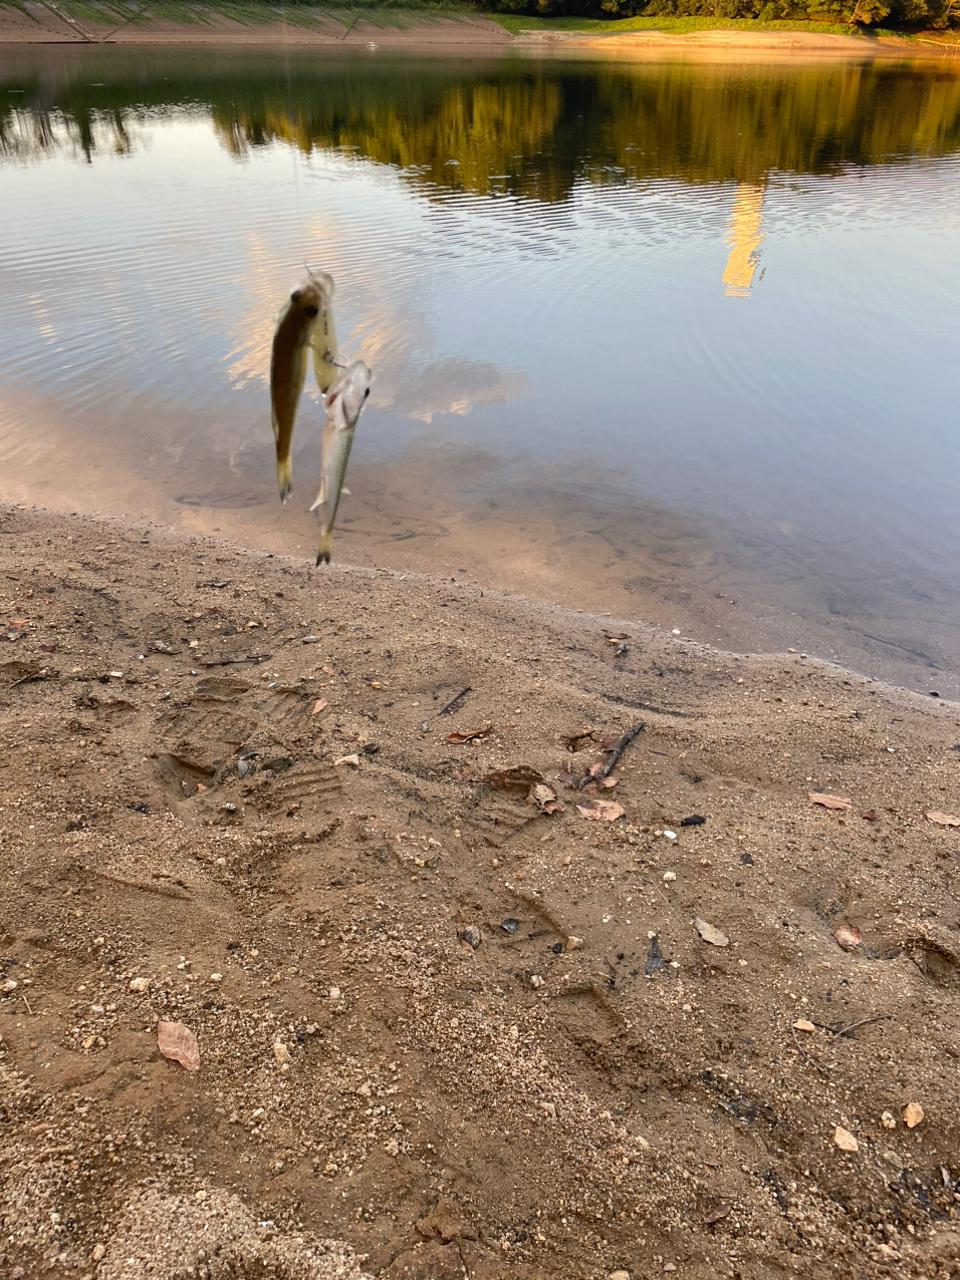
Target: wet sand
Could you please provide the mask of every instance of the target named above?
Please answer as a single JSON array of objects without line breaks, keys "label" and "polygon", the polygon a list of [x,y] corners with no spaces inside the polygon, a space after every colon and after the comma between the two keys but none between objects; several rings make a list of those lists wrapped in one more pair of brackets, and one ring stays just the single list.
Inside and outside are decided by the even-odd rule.
[{"label": "wet sand", "polygon": [[[960,1275],[957,1039],[960,1034],[960,887],[957,880],[958,710],[788,653],[745,659],[629,621],[552,608],[448,578],[309,564],[147,526],[4,508],[0,518],[0,730],[5,745],[0,833],[0,1271],[27,1280],[62,1271],[112,1280],[268,1273],[282,1280],[454,1280],[595,1280],[616,1270],[714,1280],[717,1275],[905,1280]],[[196,1039],[196,1072],[159,1053],[160,1022],[180,1024]],[[642,725],[615,763],[609,745]],[[810,792],[841,797],[833,810],[810,800]]]}]

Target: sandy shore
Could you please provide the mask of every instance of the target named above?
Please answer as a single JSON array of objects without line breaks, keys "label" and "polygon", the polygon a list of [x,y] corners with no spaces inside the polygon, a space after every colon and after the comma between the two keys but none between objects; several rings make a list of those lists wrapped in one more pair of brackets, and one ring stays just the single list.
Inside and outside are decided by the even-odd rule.
[{"label": "sandy shore", "polygon": [[[926,815],[960,812],[959,710],[789,654],[744,659],[657,631],[482,591],[470,582],[333,566],[332,571],[161,530],[5,508],[0,519],[0,721],[5,749],[0,800],[0,1274],[25,1280],[62,1273],[117,1280],[193,1275],[514,1280],[599,1280],[620,1269],[633,1277],[897,1277],[958,1276],[960,960],[956,830]],[[158,1022],[182,1024],[197,1041],[200,1068],[192,1072],[158,1052]],[[609,762],[610,741],[642,724],[602,787],[572,785]],[[834,810],[810,801],[811,791],[842,798]]]}]

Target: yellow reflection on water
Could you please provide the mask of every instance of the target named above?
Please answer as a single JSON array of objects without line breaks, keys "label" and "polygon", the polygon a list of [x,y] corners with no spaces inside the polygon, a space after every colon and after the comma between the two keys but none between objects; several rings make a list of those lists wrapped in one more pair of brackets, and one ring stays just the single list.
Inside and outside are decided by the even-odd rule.
[{"label": "yellow reflection on water", "polygon": [[765,185],[741,183],[738,187],[727,226],[726,242],[731,246],[723,276],[726,296],[749,298],[764,239],[762,228]]}]

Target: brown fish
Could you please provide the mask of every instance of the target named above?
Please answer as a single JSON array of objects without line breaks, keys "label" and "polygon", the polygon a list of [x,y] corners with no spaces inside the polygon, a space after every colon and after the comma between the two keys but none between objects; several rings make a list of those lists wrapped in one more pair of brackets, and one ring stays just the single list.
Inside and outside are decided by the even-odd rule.
[{"label": "brown fish", "polygon": [[[308,281],[293,291],[278,320],[272,346],[270,376],[272,423],[276,444],[277,474],[280,497],[285,503],[292,489],[292,443],[295,424],[306,376],[308,348],[312,346],[319,325],[323,332],[323,371],[320,362],[320,352],[314,347],[318,381],[323,391],[327,362],[335,357],[336,338],[332,328],[331,302],[333,279],[324,273],[317,275],[308,272]],[[331,333],[334,349],[330,350],[329,341]]]}]

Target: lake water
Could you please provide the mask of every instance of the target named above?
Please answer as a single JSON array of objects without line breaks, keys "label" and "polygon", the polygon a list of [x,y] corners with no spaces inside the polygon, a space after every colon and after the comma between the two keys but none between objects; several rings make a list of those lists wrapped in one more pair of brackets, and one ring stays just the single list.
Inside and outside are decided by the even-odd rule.
[{"label": "lake water", "polygon": [[267,383],[272,323],[305,262],[335,274],[341,347],[374,368],[374,393],[360,423],[334,554],[341,561],[440,571],[558,602],[651,621],[739,650],[792,646],[925,691],[960,694],[960,64],[841,61],[775,64],[603,59],[513,49],[453,58],[350,49],[19,47],[0,51],[0,500],[158,521],[310,556],[322,415],[315,393],[300,412],[290,506],[276,497]]}]

